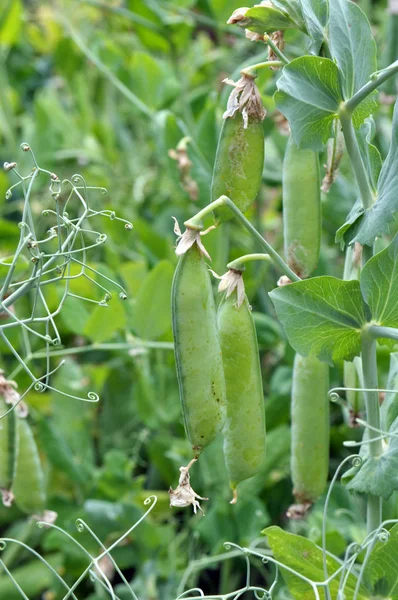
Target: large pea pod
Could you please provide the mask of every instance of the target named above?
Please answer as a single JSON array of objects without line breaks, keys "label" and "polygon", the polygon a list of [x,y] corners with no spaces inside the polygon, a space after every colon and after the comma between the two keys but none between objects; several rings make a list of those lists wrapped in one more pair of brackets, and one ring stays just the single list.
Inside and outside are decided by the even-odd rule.
[{"label": "large pea pod", "polygon": [[217,329],[216,312],[210,276],[207,266],[196,243],[180,257],[174,276],[172,288],[172,320],[178,381],[186,432],[193,449],[195,457],[199,456],[202,449],[210,443],[221,429],[225,418],[225,384],[219,337]]},{"label": "large pea pod", "polygon": [[290,137],[286,148],[283,166],[283,212],[285,256],[289,266],[299,277],[307,277],[313,272],[317,265],[320,251],[321,235],[321,207],[319,158],[317,153],[311,150],[298,148],[292,137]]},{"label": "large pea pod", "polygon": [[[224,115],[224,120],[220,134],[215,160],[211,190],[211,196],[212,202],[223,195],[228,196],[242,212],[246,211],[255,199],[260,189],[264,160],[264,132],[262,123],[265,113],[259,94],[252,77],[243,76],[231,94],[227,109]],[[225,220],[231,217],[227,209],[218,209],[215,214],[216,220]],[[248,99],[252,101],[247,105]]]},{"label": "large pea pod", "polygon": [[291,465],[292,479],[294,488],[293,492],[296,499],[301,505],[311,505],[323,492],[327,482],[329,463],[329,366],[312,356],[304,357],[296,354],[294,363],[291,412],[292,430]]},{"label": "large pea pod", "polygon": [[24,512],[29,514],[43,512],[46,500],[44,477],[41,463],[37,447],[33,435],[32,431],[26,419],[17,417],[18,442],[15,460],[15,467],[13,485],[12,489],[15,499],[16,505]]},{"label": "large pea pod", "polygon": [[223,431],[224,439],[224,454],[231,487],[234,491],[233,504],[236,500],[236,488],[238,483],[253,476],[258,472],[265,457],[265,446],[266,442],[264,398],[256,331],[250,307],[246,296],[239,308],[237,304],[237,295],[234,291],[230,296],[225,298],[220,304],[218,312],[218,322],[226,383],[227,403],[227,416]]},{"label": "large pea pod", "polygon": [[[4,501],[6,502],[7,492],[11,487],[14,470],[15,456],[17,443],[16,410],[14,409],[7,415],[0,419],[0,489],[4,490],[3,495]],[[0,399],[0,415],[4,415],[10,408],[10,404],[9,406],[1,396]]]}]

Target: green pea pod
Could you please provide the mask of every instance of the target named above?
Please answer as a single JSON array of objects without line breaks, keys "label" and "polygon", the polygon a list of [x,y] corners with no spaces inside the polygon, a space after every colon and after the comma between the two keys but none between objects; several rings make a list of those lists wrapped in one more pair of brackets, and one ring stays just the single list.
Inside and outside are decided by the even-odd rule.
[{"label": "green pea pod", "polygon": [[[231,94],[220,135],[215,160],[211,190],[211,197],[212,201],[223,195],[228,196],[242,212],[246,211],[255,199],[260,189],[264,160],[264,132],[262,122],[265,114],[258,91],[252,77],[243,76]],[[231,214],[225,209],[220,209],[215,213],[216,220],[227,220]],[[248,107],[247,102],[248,97],[256,99]]]},{"label": "green pea pod", "polygon": [[29,514],[42,512],[45,507],[46,498],[45,491],[44,477],[37,447],[30,427],[26,419],[21,418],[17,418],[18,442],[16,455],[14,477],[12,490],[15,498],[16,505],[24,512]]},{"label": "green pea pod", "polygon": [[[10,490],[13,476],[17,441],[16,416],[15,410],[12,410],[8,415],[0,419],[0,488],[4,490]],[[0,396],[0,415],[4,415],[10,408],[10,405],[6,404],[5,400]]]},{"label": "green pea pod", "polygon": [[175,272],[172,288],[172,319],[178,382],[186,431],[196,457],[214,438],[223,425],[225,417],[225,384],[220,345],[217,328],[215,304],[209,272],[196,242],[180,258]]},{"label": "green pea pod", "polygon": [[321,235],[321,208],[319,158],[317,153],[311,150],[298,148],[292,137],[290,137],[286,148],[283,166],[283,212],[285,256],[289,266],[299,277],[308,277],[317,266],[320,251]]},{"label": "green pea pod", "polygon": [[329,459],[329,368],[327,364],[320,361],[314,356],[304,357],[296,354],[293,371],[292,403],[291,408],[292,430],[291,467],[294,488],[293,492],[297,501],[304,505],[311,505],[323,492],[327,483]]},{"label": "green pea pod", "polygon": [[232,502],[236,501],[236,487],[238,483],[253,476],[258,472],[265,457],[265,443],[266,439],[264,399],[256,331],[250,307],[246,296],[238,309],[237,304],[237,294],[234,292],[220,303],[218,314],[218,322],[226,383],[227,403],[227,417],[223,431],[224,439],[224,454],[231,487],[234,491],[234,498]]}]

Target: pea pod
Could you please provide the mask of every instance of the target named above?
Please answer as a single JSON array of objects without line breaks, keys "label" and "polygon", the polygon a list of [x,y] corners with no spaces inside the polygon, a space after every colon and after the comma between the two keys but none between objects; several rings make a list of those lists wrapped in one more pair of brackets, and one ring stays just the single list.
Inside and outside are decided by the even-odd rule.
[{"label": "pea pod", "polygon": [[318,154],[311,150],[298,148],[292,137],[290,137],[286,148],[283,166],[283,213],[285,254],[288,265],[299,277],[308,277],[317,266],[320,251],[321,233],[320,176]]},{"label": "pea pod", "polygon": [[265,457],[265,415],[263,390],[256,331],[250,307],[246,295],[238,308],[237,294],[235,290],[230,296],[225,298],[220,304],[218,312],[218,322],[226,383],[227,405],[227,416],[223,431],[224,439],[224,454],[231,487],[234,491],[233,504],[236,500],[236,487],[238,483],[255,475],[258,471]]},{"label": "pea pod", "polygon": [[223,425],[225,416],[225,384],[219,337],[217,332],[216,311],[209,272],[196,242],[180,257],[174,276],[172,288],[172,319],[178,382],[186,432],[196,457],[214,438]]},{"label": "pea pod", "polygon": [[37,447],[30,427],[26,419],[17,418],[18,442],[15,463],[14,477],[12,490],[15,498],[16,505],[24,512],[30,514],[44,511],[46,498],[45,491],[44,477]]},{"label": "pea pod", "polygon": [[[258,91],[255,85],[253,77],[243,76],[235,85],[235,90],[231,93],[220,134],[215,160],[211,190],[211,197],[212,201],[223,195],[228,196],[242,212],[246,211],[255,199],[260,189],[264,160],[264,132],[262,123],[265,113]],[[227,220],[230,216],[226,210],[218,210],[216,216],[217,220]]]},{"label": "pea pod", "polygon": [[291,413],[292,429],[291,469],[294,488],[293,492],[297,501],[304,505],[311,505],[323,492],[327,482],[329,459],[329,400],[328,396],[329,382],[329,366],[312,356],[304,357],[296,354],[293,370],[293,379]]},{"label": "pea pod", "polygon": [[[8,415],[0,419],[0,488],[4,490],[10,490],[13,476],[14,468],[15,456],[17,441],[16,416],[15,410],[12,410]],[[10,408],[10,404],[9,406],[1,396],[0,399],[0,415],[4,415]]]}]

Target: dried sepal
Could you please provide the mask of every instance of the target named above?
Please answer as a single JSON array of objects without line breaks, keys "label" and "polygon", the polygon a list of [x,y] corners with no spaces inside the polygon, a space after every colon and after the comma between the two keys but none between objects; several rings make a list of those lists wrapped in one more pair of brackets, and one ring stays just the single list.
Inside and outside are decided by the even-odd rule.
[{"label": "dried sepal", "polygon": [[249,121],[262,121],[266,115],[266,111],[263,106],[260,94],[256,85],[253,77],[247,74],[243,74],[241,78],[236,82],[230,79],[224,79],[224,83],[233,86],[234,88],[229,97],[226,110],[223,115],[223,119],[233,118],[238,110],[242,115],[245,129],[249,126]]},{"label": "dried sepal", "polygon": [[190,141],[190,137],[185,137],[180,141],[175,149],[168,149],[168,156],[172,159],[176,161],[180,176],[180,181],[183,188],[188,194],[191,200],[195,201],[198,199],[199,189],[197,182],[193,178],[191,174],[192,162],[188,155],[188,144]]},{"label": "dried sepal", "polygon": [[243,303],[245,299],[245,290],[242,272],[231,268],[228,272],[221,276],[221,280],[218,287],[218,291],[221,292],[226,291],[226,295],[227,299],[236,289],[237,296],[237,300],[236,305],[238,309]]},{"label": "dried sepal", "polygon": [[196,243],[201,255],[205,257],[211,262],[211,257],[202,243],[201,238],[201,232],[195,229],[187,227],[184,233],[182,234],[177,220],[174,216],[173,218],[175,222],[174,228],[174,232],[177,236],[177,244],[175,252],[178,257],[184,254]]},{"label": "dried sepal", "polygon": [[201,497],[193,490],[190,484],[190,479],[189,470],[196,461],[198,459],[194,457],[186,467],[182,466],[179,468],[180,472],[179,483],[176,489],[173,490],[170,486],[169,492],[170,502],[170,507],[174,506],[177,507],[186,507],[192,505],[194,513],[196,514],[198,508],[204,516],[204,513],[198,500],[208,500],[208,498]]},{"label": "dried sepal", "polygon": [[[284,34],[283,30],[278,30],[274,32],[269,36],[271,40],[280,51],[283,52],[285,45]],[[272,47],[268,45],[268,61],[275,61],[279,60],[279,56],[277,56]],[[273,70],[277,70],[281,67],[269,67]]]},{"label": "dried sepal", "polygon": [[17,385],[15,381],[7,380],[4,376],[4,372],[0,369],[0,395],[2,395],[6,403],[17,408],[14,409],[18,412],[17,413],[20,418],[26,418],[29,412],[26,403],[22,401],[20,395],[17,390]]},{"label": "dried sepal", "polygon": [[11,490],[0,488],[0,493],[2,498],[2,502],[5,507],[11,507],[13,503],[14,499],[14,495]]},{"label": "dried sepal", "polygon": [[236,24],[243,25],[242,21],[244,21],[246,13],[249,9],[249,7],[242,7],[235,10],[227,21],[227,24]]},{"label": "dried sepal", "polygon": [[282,275],[279,279],[276,286],[281,287],[291,284],[292,282],[286,275]]},{"label": "dried sepal", "polygon": [[290,519],[295,520],[300,520],[304,518],[307,514],[312,505],[311,503],[307,502],[303,502],[303,503],[291,505],[286,512],[286,516]]}]

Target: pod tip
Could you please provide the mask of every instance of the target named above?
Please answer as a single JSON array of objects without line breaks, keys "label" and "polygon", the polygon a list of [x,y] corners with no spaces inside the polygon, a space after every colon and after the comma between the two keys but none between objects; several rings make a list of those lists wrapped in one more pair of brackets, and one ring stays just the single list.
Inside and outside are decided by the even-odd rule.
[{"label": "pod tip", "polygon": [[230,504],[236,504],[238,499],[237,494],[237,489],[235,489],[237,488],[233,489],[233,497],[231,501],[230,500]]}]

